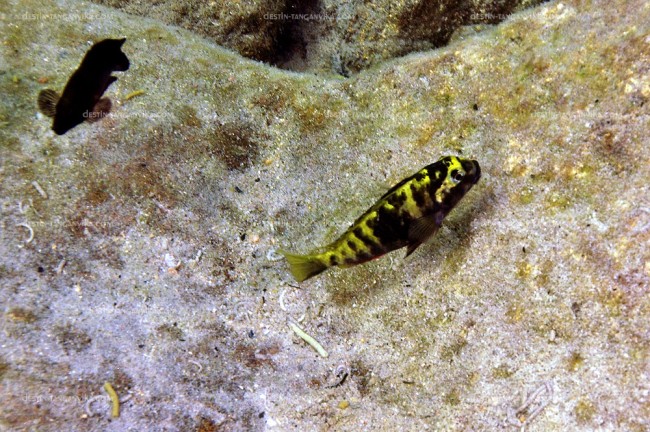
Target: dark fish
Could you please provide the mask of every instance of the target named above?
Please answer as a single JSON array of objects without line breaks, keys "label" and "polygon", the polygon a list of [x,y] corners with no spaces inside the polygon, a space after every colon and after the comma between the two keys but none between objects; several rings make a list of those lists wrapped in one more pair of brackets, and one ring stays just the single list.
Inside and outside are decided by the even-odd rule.
[{"label": "dark fish", "polygon": [[299,282],[316,275],[333,266],[347,267],[366,262],[396,249],[407,247],[407,257],[436,232],[447,215],[480,178],[481,170],[477,161],[451,156],[447,156],[401,181],[387,192],[369,209],[352,224],[345,233],[319,253],[300,255],[282,252],[289,264],[292,275]]},{"label": "dark fish", "polygon": [[96,43],[89,49],[76,71],[72,74],[65,87],[61,96],[51,89],[42,90],[38,96],[38,108],[45,115],[53,118],[52,130],[58,135],[62,135],[84,121],[95,122],[102,118],[110,112],[111,102],[109,98],[102,98],[103,93],[117,78],[111,75],[113,71],[127,71],[130,65],[128,57],[120,50],[126,39],[106,39]]}]

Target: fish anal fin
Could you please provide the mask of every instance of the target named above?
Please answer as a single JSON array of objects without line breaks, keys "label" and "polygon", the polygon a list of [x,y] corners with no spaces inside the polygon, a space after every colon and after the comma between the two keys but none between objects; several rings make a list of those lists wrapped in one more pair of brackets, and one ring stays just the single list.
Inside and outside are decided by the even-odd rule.
[{"label": "fish anal fin", "polygon": [[94,123],[100,120],[109,114],[112,106],[111,100],[108,98],[102,98],[96,103],[91,112],[89,112],[87,118],[86,116],[86,121],[90,123]]},{"label": "fish anal fin", "polygon": [[411,222],[408,233],[408,242],[406,256],[408,256],[412,253],[423,243],[436,233],[439,228],[443,218],[436,215],[432,215],[430,216],[425,216],[417,219]]},{"label": "fish anal fin", "polygon": [[412,242],[407,245],[407,251],[405,257],[407,257],[415,251],[422,243],[420,242]]},{"label": "fish anal fin", "polygon": [[37,101],[38,107],[40,112],[45,115],[49,117],[54,117],[56,114],[56,105],[60,98],[59,94],[55,91],[50,89],[44,89],[39,93]]}]

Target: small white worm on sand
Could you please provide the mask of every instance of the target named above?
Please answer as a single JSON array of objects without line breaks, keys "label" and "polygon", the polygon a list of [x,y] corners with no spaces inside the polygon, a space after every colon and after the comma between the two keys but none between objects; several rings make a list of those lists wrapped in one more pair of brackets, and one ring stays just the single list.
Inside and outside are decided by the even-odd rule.
[{"label": "small white worm on sand", "polygon": [[[283,290],[280,295],[279,297],[279,301],[280,309],[283,311],[288,313],[288,312],[284,303],[284,295],[286,294],[286,290]],[[297,323],[301,323],[305,318],[306,316],[306,312],[304,312],[301,316],[301,317],[296,320]],[[307,310],[309,307],[308,305]]]},{"label": "small white worm on sand", "polygon": [[[553,390],[551,383],[547,381],[536,389],[528,396],[525,391],[522,394],[522,403],[518,408],[514,409],[510,407],[507,408],[507,424],[513,425],[520,428],[522,431],[549,405],[552,400]],[[541,400],[537,406],[529,413],[524,421],[519,420],[518,415],[524,413],[538,398],[545,390],[547,396],[545,400]]]},{"label": "small white worm on sand", "polygon": [[153,200],[154,204],[162,211],[168,214],[169,213],[172,211],[170,210],[161,203],[156,200]]},{"label": "small white worm on sand", "polygon": [[87,400],[84,406],[85,411],[88,416],[91,417],[97,414],[99,414],[92,410],[92,404],[98,401],[103,400],[106,404],[110,404],[110,399],[108,395],[97,395],[92,397]]},{"label": "small white worm on sand", "polygon": [[177,262],[174,261],[175,259],[173,255],[168,253],[169,254],[165,254],[164,259],[166,265],[167,265],[168,269],[173,269],[177,270],[181,265],[182,264],[182,260],[180,259],[179,258]]},{"label": "small white worm on sand", "polygon": [[321,357],[327,358],[329,354],[322,346],[322,345],[311,336],[306,333],[302,328],[295,323],[289,320],[288,324],[291,329],[301,338],[316,350]]},{"label": "small white worm on sand", "polygon": [[[525,410],[541,393],[545,388],[544,386],[540,386],[534,391],[528,397],[524,399],[522,403],[515,411],[517,412],[521,412]],[[524,395],[525,397],[525,392]]]},{"label": "small white worm on sand", "polygon": [[534,409],[529,415],[527,419],[525,420],[523,425],[526,426],[544,410],[550,403],[552,399],[553,393],[553,389],[550,382],[546,381],[535,393],[535,398],[529,398],[531,404],[537,396],[542,393],[540,392],[546,389],[547,396],[546,400],[542,401],[539,406]]},{"label": "small white worm on sand", "polygon": [[29,207],[29,205],[26,205],[24,208],[22,202],[23,201],[18,201],[18,210],[21,214],[25,214],[25,213]]},{"label": "small white worm on sand", "polygon": [[[39,218],[43,217],[41,215],[36,209],[33,204],[33,199],[31,198],[29,198],[29,208],[31,208],[35,215],[39,217]],[[27,210],[26,208],[25,210]]]},{"label": "small white worm on sand", "polygon": [[[107,407],[110,405],[112,401],[109,395],[102,394],[100,395],[96,395],[88,399],[84,405],[84,409],[87,415],[90,417],[100,414],[101,413],[93,411],[92,406],[95,403],[102,400]],[[124,403],[130,400],[134,396],[130,393],[129,393],[119,400],[119,403]]]},{"label": "small white worm on sand", "polygon": [[64,258],[55,269],[56,274],[61,274],[62,271],[67,262]]},{"label": "small white worm on sand", "polygon": [[30,243],[34,238],[34,232],[33,228],[29,225],[25,223],[20,223],[15,225],[18,227],[22,227],[26,228],[29,232],[29,236],[28,237],[25,241],[25,243]]},{"label": "small white worm on sand", "polygon": [[350,371],[348,367],[344,365],[340,365],[335,369],[334,373],[337,379],[336,382],[331,385],[328,385],[327,388],[334,388],[340,386],[347,378],[350,373]]},{"label": "small white worm on sand", "polygon": [[280,295],[279,298],[279,304],[282,311],[287,312],[287,310],[284,304],[284,296],[286,292],[286,290],[283,290]]},{"label": "small white worm on sand", "polygon": [[188,364],[189,363],[193,365],[197,366],[199,374],[201,372],[203,368],[201,364],[197,361],[193,360],[188,360]]},{"label": "small white worm on sand", "polygon": [[272,262],[279,261],[283,259],[283,255],[279,254],[274,248],[270,248],[272,249],[269,249],[266,255],[267,260],[272,261]]},{"label": "small white worm on sand", "polygon": [[251,320],[250,316],[252,313],[248,310],[240,311],[241,307],[249,308],[253,307],[250,301],[242,301],[240,302],[235,304],[232,308],[232,310],[234,314],[234,319],[239,319],[240,315],[244,315],[247,320],[249,321]]},{"label": "small white worm on sand", "polygon": [[44,189],[43,189],[37,181],[32,181],[32,185],[36,190],[44,199],[48,199],[48,196]]}]

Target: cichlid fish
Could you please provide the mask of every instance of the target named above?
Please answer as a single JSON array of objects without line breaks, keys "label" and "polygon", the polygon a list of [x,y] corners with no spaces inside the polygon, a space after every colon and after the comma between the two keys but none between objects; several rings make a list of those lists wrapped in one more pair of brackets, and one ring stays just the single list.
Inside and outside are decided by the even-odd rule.
[{"label": "cichlid fish", "polygon": [[38,96],[38,108],[45,115],[53,118],[52,130],[58,135],[62,135],[84,121],[95,122],[104,117],[111,110],[111,102],[109,98],[102,98],[103,93],[117,78],[111,75],[113,71],[127,71],[130,65],[128,57],[120,50],[126,39],[106,39],[94,44],[85,55],[80,65],[71,76],[66,85],[61,96],[53,90],[49,89],[42,90]]},{"label": "cichlid fish", "polygon": [[478,162],[453,156],[447,156],[401,181],[384,194],[377,202],[354,222],[336,241],[325,247],[323,252],[305,255],[300,255],[282,252],[289,264],[292,275],[299,282],[314,276],[333,266],[347,267],[363,263],[400,248],[407,246],[406,257],[412,253],[437,231],[445,217],[480,178],[481,172]]}]

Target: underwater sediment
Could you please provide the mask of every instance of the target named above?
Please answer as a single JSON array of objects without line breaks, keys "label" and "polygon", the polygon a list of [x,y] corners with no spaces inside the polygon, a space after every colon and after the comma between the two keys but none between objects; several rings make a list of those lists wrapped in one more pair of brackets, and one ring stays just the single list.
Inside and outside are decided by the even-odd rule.
[{"label": "underwater sediment", "polygon": [[[0,104],[0,305],[0,425],[7,430],[501,430],[526,426],[526,430],[648,430],[650,414],[649,317],[650,155],[647,131],[650,125],[650,9],[645,2],[550,2],[512,15],[499,24],[453,40],[448,46],[378,63],[347,78],[289,72],[245,58],[189,31],[93,4],[64,1],[8,1],[0,4],[0,84],[4,98]],[[406,259],[400,251],[349,269],[333,269],[298,286],[277,254],[279,248],[308,254],[313,245],[328,244],[396,182],[447,154],[478,160],[482,178],[445,220],[436,236]],[[132,64],[104,94],[115,102],[110,115],[95,124],[81,124],[60,137],[50,130],[51,121],[37,112],[36,97],[45,87],[60,91],[92,43],[107,38],[127,38],[122,48]],[[318,341],[327,358],[308,344]]]},{"label": "underwater sediment", "polygon": [[176,25],[200,34],[251,59],[264,61],[288,70],[349,76],[393,58],[414,52],[428,50],[446,45],[455,33],[459,37],[504,20],[514,13],[539,4],[542,0],[440,0],[436,1],[418,0],[397,1],[383,0],[368,2],[360,0],[349,1],[325,0],[321,1],[263,0],[236,2],[221,0],[202,2],[171,0],[142,1],[138,0],[94,0],[98,3],[117,8],[125,12],[158,19],[168,24]]}]

